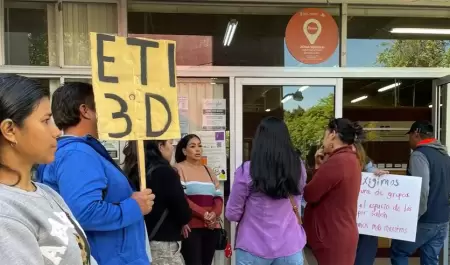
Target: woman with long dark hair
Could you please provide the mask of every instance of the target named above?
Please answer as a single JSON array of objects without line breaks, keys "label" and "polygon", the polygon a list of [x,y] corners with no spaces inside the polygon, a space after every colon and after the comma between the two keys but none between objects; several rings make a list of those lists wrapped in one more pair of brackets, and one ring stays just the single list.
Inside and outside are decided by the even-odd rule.
[{"label": "woman with long dark hair", "polygon": [[21,76],[6,74],[0,74],[0,228],[0,258],[2,264],[28,265],[52,265],[57,264],[92,265],[90,247],[85,234],[62,198],[48,186],[32,181],[32,165],[50,163],[54,160],[57,142],[60,132],[53,122],[50,104],[50,92],[35,81]]},{"label": "woman with long dark hair", "polygon": [[[176,171],[170,164],[173,153],[173,140],[151,140],[145,142],[146,179],[148,188],[152,189],[155,196],[155,202],[152,212],[145,216],[145,221],[151,249],[152,265],[184,265],[180,251],[182,238],[181,234],[183,226],[187,224],[191,218],[191,211],[185,197],[184,191],[180,181],[180,178]],[[136,142],[130,141],[124,149],[125,158],[124,165],[124,171],[134,186],[139,188],[139,178],[137,162],[137,155]]]},{"label": "woman with long dark hair", "polygon": [[197,135],[189,134],[181,139],[177,145],[175,155],[176,167],[181,177],[182,182],[185,187],[185,191],[188,201],[193,213],[192,219],[183,231],[185,238],[181,249],[186,265],[211,265],[220,235],[218,230],[220,226],[219,222],[223,207],[223,197],[219,182],[213,171],[202,162],[202,147],[201,140]]},{"label": "woman with long dark hair", "polygon": [[331,119],[324,132],[323,147],[316,152],[316,170],[311,181],[305,186],[304,197],[307,203],[304,214],[305,229],[308,240],[308,244],[317,260],[319,265],[345,265],[354,264],[358,240],[357,213],[357,205],[361,182],[361,173],[362,169],[357,155],[353,148],[356,139],[360,139],[363,132],[362,127],[343,118]]},{"label": "woman with long dark hair", "polygon": [[238,222],[236,245],[236,264],[258,264],[303,265],[303,257],[302,250],[306,242],[306,237],[301,222],[298,210],[300,206],[302,192],[306,179],[306,172],[298,154],[293,146],[286,124],[280,119],[273,117],[269,117],[262,120],[256,131],[253,141],[250,161],[245,162],[235,171],[235,177],[225,213],[228,220]]}]

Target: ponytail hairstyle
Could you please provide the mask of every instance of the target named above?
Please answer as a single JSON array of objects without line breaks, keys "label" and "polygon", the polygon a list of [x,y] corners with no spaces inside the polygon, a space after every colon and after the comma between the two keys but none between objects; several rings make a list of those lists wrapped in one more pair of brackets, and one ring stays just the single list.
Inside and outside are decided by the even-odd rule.
[{"label": "ponytail hairstyle", "polygon": [[339,118],[335,119],[331,119],[329,123],[328,124],[327,129],[331,132],[335,132],[338,136],[341,141],[346,144],[351,145],[358,141],[362,140],[364,134],[362,126],[361,126],[356,122],[352,122],[349,120],[345,118]]}]

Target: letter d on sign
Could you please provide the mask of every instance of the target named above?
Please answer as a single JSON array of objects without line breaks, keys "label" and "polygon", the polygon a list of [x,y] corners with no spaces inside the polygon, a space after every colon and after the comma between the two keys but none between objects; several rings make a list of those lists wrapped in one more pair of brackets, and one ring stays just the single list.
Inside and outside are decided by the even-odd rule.
[{"label": "letter d on sign", "polygon": [[[172,123],[172,115],[170,107],[166,99],[163,97],[159,95],[150,93],[146,93],[145,97],[146,113],[146,136],[149,137],[158,137],[162,135],[169,128],[171,123]],[[152,125],[151,98],[158,101],[162,104],[164,108],[167,113],[167,120],[165,125],[162,130],[157,131],[153,131]]]}]

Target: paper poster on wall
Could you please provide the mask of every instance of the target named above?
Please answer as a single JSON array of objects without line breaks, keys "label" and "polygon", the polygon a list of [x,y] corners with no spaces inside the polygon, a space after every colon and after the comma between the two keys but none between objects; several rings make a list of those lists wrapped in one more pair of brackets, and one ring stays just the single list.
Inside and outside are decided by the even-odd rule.
[{"label": "paper poster on wall", "polygon": [[368,235],[414,242],[416,237],[416,233],[422,180],[420,177],[395,175],[385,175],[381,177],[377,177],[372,173],[362,173],[362,179],[358,205],[357,221],[360,234]]},{"label": "paper poster on wall", "polygon": [[203,99],[203,107],[202,126],[203,130],[213,131],[222,130],[226,130],[226,99]]},{"label": "paper poster on wall", "polygon": [[119,159],[119,149],[120,151],[119,145],[119,141],[115,141],[111,140],[112,141],[103,140],[99,140],[108,152],[111,157],[116,160]]},{"label": "paper poster on wall", "polygon": [[211,168],[214,172],[217,177],[220,181],[227,181],[227,161],[226,152],[225,131],[199,131],[194,133],[200,137],[203,148],[203,157],[202,157],[204,164]]},{"label": "paper poster on wall", "polygon": [[178,98],[179,118],[181,137],[181,138],[189,134],[189,124],[188,109],[189,111],[188,102],[188,97],[180,96]]}]

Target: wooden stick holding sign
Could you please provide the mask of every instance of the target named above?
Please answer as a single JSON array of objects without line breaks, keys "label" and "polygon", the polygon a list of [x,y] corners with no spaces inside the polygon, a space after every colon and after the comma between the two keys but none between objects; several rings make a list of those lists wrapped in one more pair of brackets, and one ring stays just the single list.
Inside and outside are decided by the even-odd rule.
[{"label": "wooden stick holding sign", "polygon": [[141,190],[146,188],[144,140],[164,140],[180,138],[180,131],[178,113],[175,54],[176,46],[175,42],[166,40],[154,40],[139,38],[128,38],[96,33],[90,33],[91,45],[92,79],[94,90],[94,95],[98,117],[98,124],[99,138],[105,140],[137,140],[137,146]]},{"label": "wooden stick holding sign", "polygon": [[138,140],[137,143],[137,156],[139,169],[140,183],[140,188],[141,190],[145,190],[147,186],[146,179],[145,157],[145,155],[144,140]]}]

